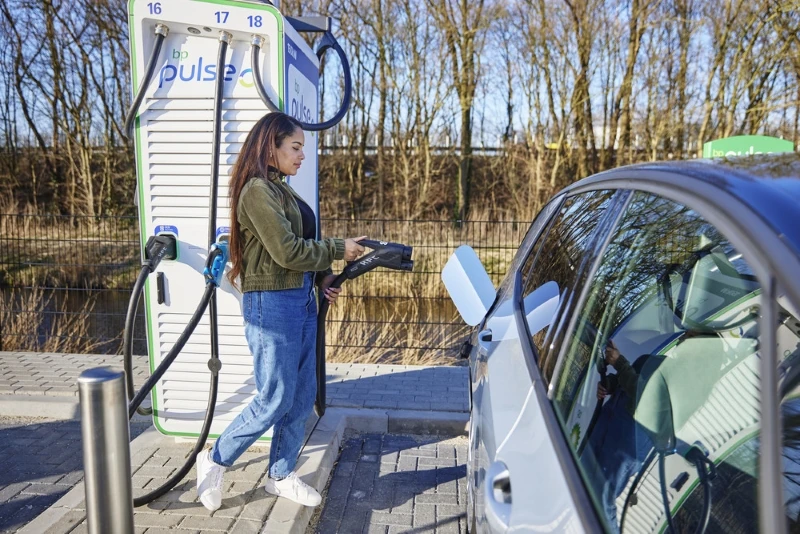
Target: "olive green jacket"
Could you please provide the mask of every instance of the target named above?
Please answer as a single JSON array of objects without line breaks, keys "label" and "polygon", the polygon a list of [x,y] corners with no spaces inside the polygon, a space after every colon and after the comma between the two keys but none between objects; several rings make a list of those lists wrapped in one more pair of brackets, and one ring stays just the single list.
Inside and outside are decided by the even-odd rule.
[{"label": "olive green jacket", "polygon": [[298,195],[277,173],[270,172],[267,179],[255,177],[249,180],[242,190],[238,203],[238,219],[243,248],[242,261],[241,288],[243,292],[253,291],[289,289],[303,287],[303,272],[316,272],[329,270],[334,260],[343,259],[345,248],[343,239],[304,240],[301,213],[297,203]]}]

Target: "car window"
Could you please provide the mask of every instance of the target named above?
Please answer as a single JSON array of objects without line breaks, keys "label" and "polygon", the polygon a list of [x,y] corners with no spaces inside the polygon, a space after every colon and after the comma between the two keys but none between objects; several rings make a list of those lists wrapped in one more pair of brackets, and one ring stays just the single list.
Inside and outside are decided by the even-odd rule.
[{"label": "car window", "polygon": [[523,278],[522,305],[540,369],[546,382],[551,378],[554,359],[549,357],[544,341],[553,324],[553,319],[559,304],[574,286],[586,253],[595,247],[595,230],[610,204],[614,191],[602,190],[579,194],[567,198],[547,231],[540,235],[521,268]]},{"label": "car window", "polygon": [[511,289],[513,280],[521,264],[527,260],[531,249],[540,234],[546,230],[553,216],[558,210],[564,200],[563,194],[551,199],[551,200],[539,213],[536,217],[526,233],[509,267],[507,274],[501,282],[497,292],[498,298],[495,302],[496,303],[504,298],[508,298],[507,294]]},{"label": "car window", "polygon": [[786,295],[780,293],[776,303],[778,312],[777,343],[777,353],[779,360],[780,389],[782,400],[781,407],[783,435],[783,472],[785,508],[789,532],[800,532],[800,310],[797,302],[791,303]]},{"label": "car window", "polygon": [[756,483],[758,478],[759,378],[758,369],[761,290],[745,259],[716,228],[691,209],[647,193],[634,193],[589,283],[586,300],[576,315],[576,325],[565,342],[565,351],[555,383],[553,404],[600,515],[611,532],[698,532],[698,524],[707,522],[706,532],[758,531]]}]

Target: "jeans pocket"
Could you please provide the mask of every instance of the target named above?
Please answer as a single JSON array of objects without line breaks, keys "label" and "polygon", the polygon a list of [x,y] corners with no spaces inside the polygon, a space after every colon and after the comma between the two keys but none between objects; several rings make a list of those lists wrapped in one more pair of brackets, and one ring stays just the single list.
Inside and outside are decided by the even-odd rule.
[{"label": "jeans pocket", "polygon": [[246,323],[251,323],[258,324],[260,317],[260,308],[259,304],[260,300],[259,296],[259,292],[246,292],[243,296],[243,304],[242,306],[243,318]]}]

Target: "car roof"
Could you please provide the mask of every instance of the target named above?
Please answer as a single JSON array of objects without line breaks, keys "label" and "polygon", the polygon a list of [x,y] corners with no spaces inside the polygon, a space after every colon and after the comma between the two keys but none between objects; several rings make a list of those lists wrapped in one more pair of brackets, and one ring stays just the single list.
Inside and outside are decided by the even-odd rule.
[{"label": "car roof", "polygon": [[604,181],[617,179],[622,171],[628,176],[631,171],[655,171],[672,174],[681,178],[683,182],[696,180],[720,189],[735,197],[766,223],[793,248],[796,255],[800,258],[800,153],[782,154],[701,160],[637,164],[603,172],[580,181],[567,188],[565,192],[584,187],[590,183],[594,188],[601,187]]}]

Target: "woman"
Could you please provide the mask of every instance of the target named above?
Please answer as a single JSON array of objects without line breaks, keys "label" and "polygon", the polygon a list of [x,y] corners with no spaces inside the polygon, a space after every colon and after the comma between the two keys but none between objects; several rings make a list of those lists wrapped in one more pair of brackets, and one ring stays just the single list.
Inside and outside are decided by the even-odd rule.
[{"label": "woman", "polygon": [[335,259],[356,260],[365,250],[357,241],[364,238],[316,240],[316,221],[312,210],[282,179],[287,175],[296,175],[303,159],[304,133],[296,120],[282,113],[270,113],[258,121],[244,142],[230,180],[231,219],[230,256],[232,267],[228,275],[232,283],[240,276],[245,335],[254,360],[254,372],[257,392],[253,400],[229,425],[210,450],[204,450],[197,456],[197,493],[204,506],[212,512],[220,507],[224,470],[233,464],[244,451],[274,425],[266,491],[308,506],[317,506],[321,500],[319,493],[299,479],[294,470],[304,435],[305,422],[313,406],[316,391],[315,350],[317,312],[314,288],[315,277],[325,297],[332,303],[341,289],[328,287],[333,279],[330,268]]}]

